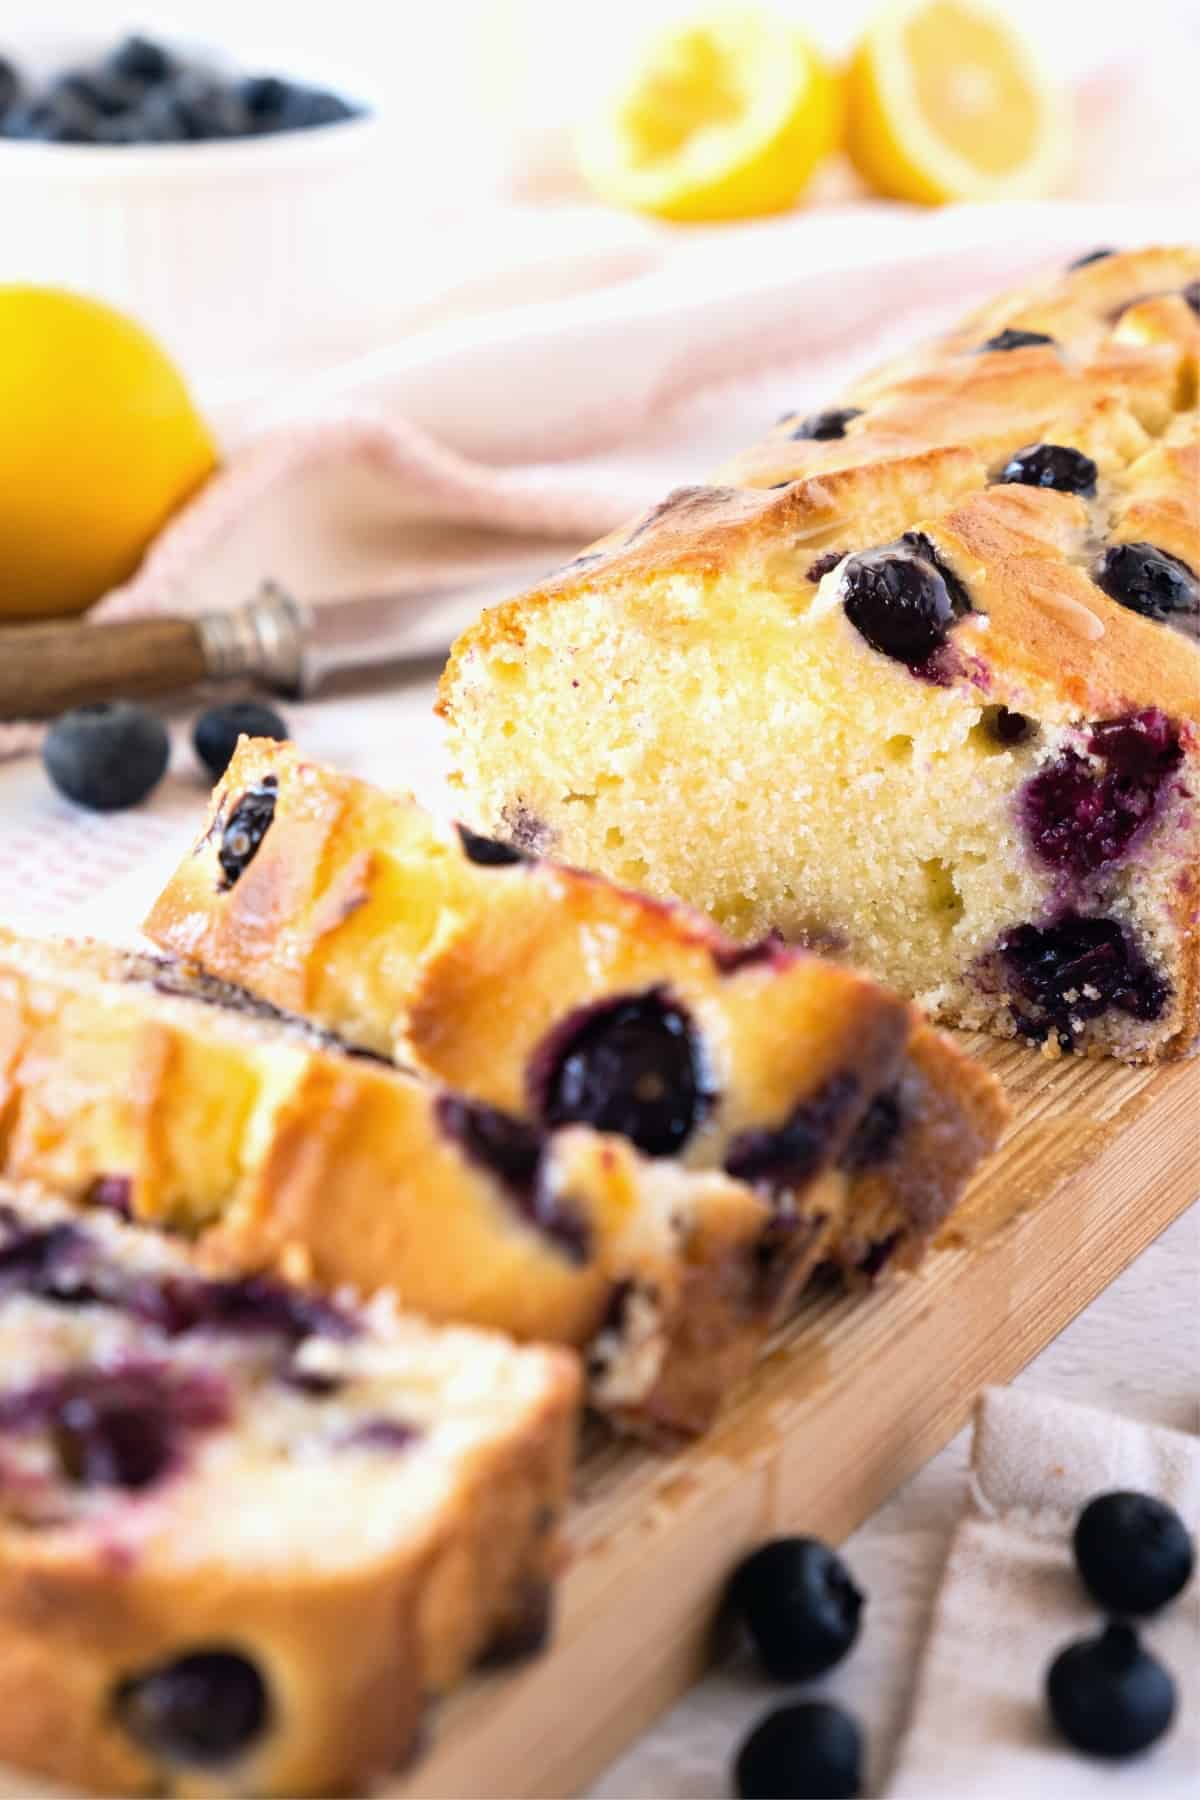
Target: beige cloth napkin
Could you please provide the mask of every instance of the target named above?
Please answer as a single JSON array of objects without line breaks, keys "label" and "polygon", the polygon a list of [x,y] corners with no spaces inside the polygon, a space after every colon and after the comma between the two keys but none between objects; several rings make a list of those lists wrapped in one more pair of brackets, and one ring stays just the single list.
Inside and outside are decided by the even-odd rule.
[{"label": "beige cloth napkin", "polygon": [[1112,1793],[1166,1800],[1200,1793],[1200,1578],[1145,1628],[1146,1645],[1170,1667],[1179,1686],[1179,1710],[1172,1731],[1146,1756],[1111,1765],[1078,1755],[1052,1734],[1041,1697],[1045,1671],[1054,1654],[1070,1640],[1097,1630],[1100,1617],[1075,1577],[1069,1544],[1073,1520],[1081,1506],[1098,1492],[1124,1487],[1152,1493],[1176,1506],[1194,1534],[1200,1526],[1200,1439],[1053,1399],[995,1388],[984,1393],[976,1412],[970,1502],[952,1544],[920,1671],[911,1720],[886,1790],[887,1800],[1076,1800]]}]

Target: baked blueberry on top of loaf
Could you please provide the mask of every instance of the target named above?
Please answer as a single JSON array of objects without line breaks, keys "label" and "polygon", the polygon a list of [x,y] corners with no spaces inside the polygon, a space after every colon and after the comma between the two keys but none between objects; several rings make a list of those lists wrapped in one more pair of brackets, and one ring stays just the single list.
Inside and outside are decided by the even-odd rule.
[{"label": "baked blueberry on top of loaf", "polygon": [[128,1794],[291,1795],[354,1790],[411,1753],[424,1699],[459,1678],[483,1653],[512,1641],[558,1570],[555,1530],[569,1480],[578,1387],[572,1359],[561,1351],[518,1348],[497,1335],[423,1325],[376,1303],[365,1309],[271,1280],[221,1281],[202,1274],[180,1248],[98,1210],[86,1215],[27,1189],[0,1187],[0,1759],[94,1791]]},{"label": "baked blueberry on top of loaf", "polygon": [[[839,965],[773,942],[741,947],[700,917],[537,857],[528,831],[522,848],[437,823],[414,802],[316,764],[289,745],[244,741],[213,799],[208,828],[159,898],[145,927],[164,946],[204,969],[375,1053],[393,1056],[540,1131],[580,1123],[625,1139],[656,1169],[720,1170],[779,1204],[831,1208],[848,1223],[826,1247],[837,1260],[856,1265],[864,1239],[889,1238],[893,1266],[914,1262],[997,1135],[1004,1111],[997,1084],[870,982]],[[221,853],[249,795],[272,794],[272,821],[234,884],[226,880]]]},{"label": "baked blueberry on top of loaf", "polygon": [[1105,255],[988,307],[946,338],[838,396],[841,434],[811,433],[789,419],[709,486],[684,490],[536,591],[487,613],[456,645],[441,691],[462,812],[474,829],[514,842],[533,835],[546,853],[699,907],[733,935],[836,945],[947,1021],[1023,1036],[1050,1049],[1108,1052],[1137,1061],[1182,1053],[1196,1036],[1200,998],[1197,873],[1200,856],[1200,250]]}]

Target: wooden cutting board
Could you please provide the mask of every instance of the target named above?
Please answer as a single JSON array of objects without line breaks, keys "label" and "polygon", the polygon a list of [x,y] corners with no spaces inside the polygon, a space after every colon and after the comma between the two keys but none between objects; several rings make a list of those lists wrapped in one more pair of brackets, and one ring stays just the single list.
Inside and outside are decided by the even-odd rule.
[{"label": "wooden cutting board", "polygon": [[920,1273],[862,1298],[827,1290],[811,1297],[713,1431],[689,1449],[664,1458],[596,1434],[584,1450],[570,1532],[574,1560],[561,1589],[558,1630],[552,1650],[523,1670],[476,1681],[439,1713],[429,1751],[407,1779],[384,1790],[399,1800],[558,1800],[579,1790],[699,1676],[712,1654],[719,1597],[730,1568],[747,1549],[772,1532],[800,1528],[839,1542],[961,1428],[982,1385],[1009,1380],[1200,1193],[1200,1061],[1147,1070],[1069,1058],[1053,1062],[1016,1045],[976,1039],[972,1047],[1002,1078],[1013,1104],[1015,1122]]},{"label": "wooden cutting board", "polygon": [[[386,1784],[386,1800],[559,1800],[579,1790],[699,1676],[713,1653],[719,1596],[730,1568],[749,1547],[778,1530],[799,1528],[840,1541],[959,1430],[983,1384],[1010,1379],[1200,1193],[1200,1061],[1147,1070],[1066,1058],[1054,1063],[1018,1046],[977,1039],[972,1047],[1000,1075],[1014,1105],[1014,1124],[919,1275],[857,1298],[831,1288],[812,1295],[706,1439],[672,1456],[658,1456],[595,1431],[586,1442],[570,1526],[573,1560],[561,1590],[558,1628],[552,1650],[518,1672],[477,1679],[439,1711],[425,1756],[406,1779]],[[0,1768],[0,1797],[24,1800],[62,1792]]]}]

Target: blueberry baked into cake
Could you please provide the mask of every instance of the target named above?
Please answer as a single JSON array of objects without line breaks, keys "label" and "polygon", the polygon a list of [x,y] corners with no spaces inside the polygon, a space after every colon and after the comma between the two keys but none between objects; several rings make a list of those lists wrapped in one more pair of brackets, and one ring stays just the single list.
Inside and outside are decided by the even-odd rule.
[{"label": "blueberry baked into cake", "polygon": [[356,1791],[411,1752],[424,1704],[481,1657],[531,1648],[559,1560],[555,1530],[569,1483],[578,1382],[573,1358],[559,1350],[517,1347],[501,1336],[400,1318],[378,1301],[365,1309],[272,1280],[227,1281],[202,1276],[180,1248],[96,1208],[87,1214],[17,1186],[0,1188],[0,1758],[63,1781],[121,1795],[289,1795]]},{"label": "blueberry baked into cake", "polygon": [[186,1234],[206,1264],[224,1272],[285,1274],[330,1290],[390,1291],[404,1307],[433,1320],[461,1322],[586,1350],[594,1377],[591,1400],[621,1425],[655,1435],[702,1429],[752,1357],[782,1304],[828,1247],[844,1200],[830,1168],[855,1122],[832,1120],[803,1181],[797,1165],[783,1215],[770,1195],[718,1171],[685,1171],[675,1162],[644,1159],[625,1142],[578,1127],[546,1131],[372,1059],[348,1055],[310,1030],[159,960],[88,945],[47,943],[0,935],[0,1177],[37,1183],[78,1203],[107,1206],[136,1221]]},{"label": "blueberry baked into cake", "polygon": [[631,529],[602,541],[537,590],[489,612],[458,641],[440,691],[463,816],[479,832],[696,906],[744,943],[772,935],[831,948],[881,975],[941,1019],[1069,1050],[1148,1060],[1187,1052],[1200,1022],[1200,809],[1200,249],[1093,253],[1044,282],[996,301],[940,341],[865,379],[813,417],[790,416],[707,486],[678,490]]},{"label": "blueberry baked into cake", "polygon": [[[286,743],[244,740],[214,796],[207,828],[158,900],[144,928],[164,947],[205,972],[377,1055],[391,1056],[533,1130],[587,1125],[637,1149],[646,1183],[656,1170],[718,1171],[754,1189],[782,1225],[795,1210],[823,1218],[820,1253],[848,1269],[911,1266],[960,1195],[969,1175],[996,1140],[1005,1112],[997,1083],[891,996],[845,966],[770,941],[747,952],[696,915],[434,820],[411,800],[320,766]],[[777,1282],[784,1301],[795,1288],[796,1269]]]}]

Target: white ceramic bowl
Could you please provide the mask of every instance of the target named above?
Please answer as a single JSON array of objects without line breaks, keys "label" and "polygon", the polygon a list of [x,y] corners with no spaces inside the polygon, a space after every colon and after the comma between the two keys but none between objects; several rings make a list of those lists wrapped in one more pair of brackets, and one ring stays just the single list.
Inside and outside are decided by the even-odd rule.
[{"label": "white ceramic bowl", "polygon": [[[120,147],[53,144],[0,139],[0,280],[60,284],[109,301],[127,310],[162,338],[196,381],[209,386],[230,369],[294,364],[309,350],[319,355],[353,343],[387,311],[387,267],[396,268],[383,223],[392,169],[387,119],[354,82],[333,69],[298,69],[273,58],[238,58],[236,67],[247,72],[268,71],[329,88],[368,109],[353,119],[322,127],[242,140]],[[35,78],[104,55],[115,38],[41,37],[24,44],[4,36],[3,50]],[[228,60],[201,48],[205,62],[222,69]],[[171,37],[171,47],[196,48]]]}]

